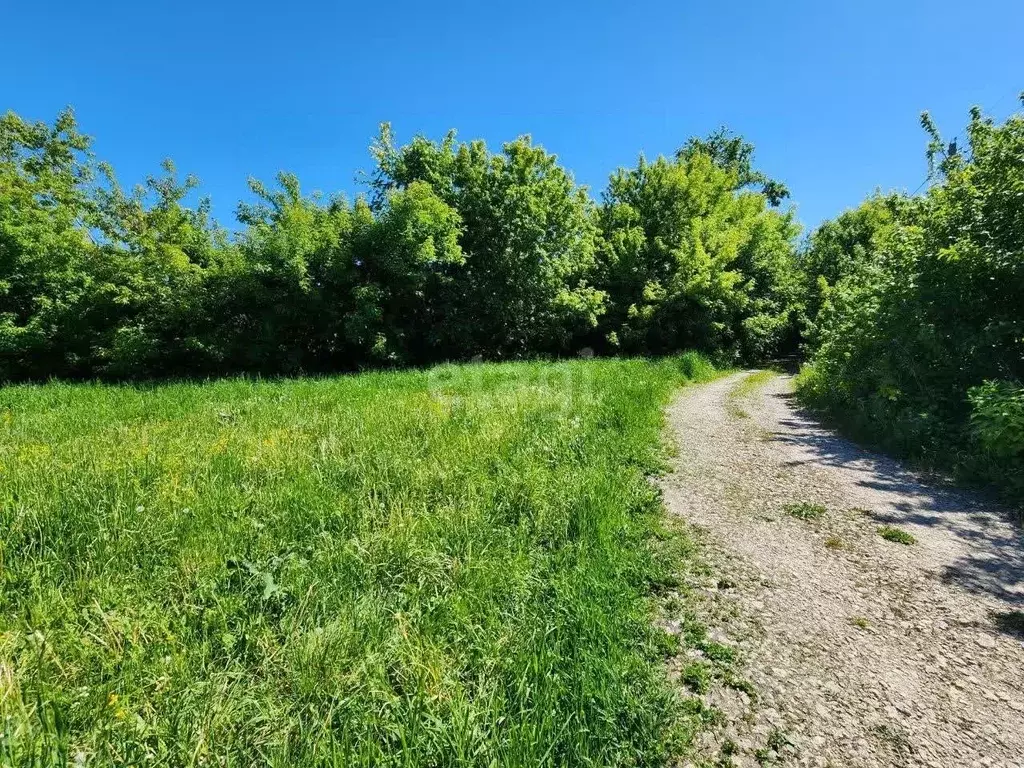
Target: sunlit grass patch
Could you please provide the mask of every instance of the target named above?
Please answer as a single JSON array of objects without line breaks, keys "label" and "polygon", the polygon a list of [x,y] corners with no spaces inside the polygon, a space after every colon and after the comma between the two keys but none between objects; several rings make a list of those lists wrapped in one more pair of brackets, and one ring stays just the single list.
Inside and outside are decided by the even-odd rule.
[{"label": "sunlit grass patch", "polygon": [[662,362],[598,360],[547,364],[444,366],[426,371],[273,382],[238,380],[142,387],[56,384],[5,388],[0,395],[8,419],[0,423],[0,528],[3,532],[0,607],[0,763],[224,765],[486,765],[647,764],[663,759],[675,725],[684,718],[658,667],[666,645],[651,626],[647,595],[673,565],[650,544],[661,512],[659,495],[644,476],[660,468],[661,407],[684,375],[708,378],[714,370],[691,356]]},{"label": "sunlit grass patch", "polygon": [[749,414],[742,406],[742,400],[748,398],[769,381],[779,375],[772,370],[761,370],[746,376],[735,385],[728,394],[726,405],[728,412],[735,418],[749,418]]}]

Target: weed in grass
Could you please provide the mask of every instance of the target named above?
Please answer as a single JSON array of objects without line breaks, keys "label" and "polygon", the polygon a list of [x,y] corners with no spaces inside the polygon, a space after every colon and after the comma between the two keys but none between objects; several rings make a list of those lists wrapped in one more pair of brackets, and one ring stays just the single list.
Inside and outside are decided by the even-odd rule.
[{"label": "weed in grass", "polygon": [[753,700],[757,700],[757,694],[756,689],[750,681],[744,678],[740,678],[730,674],[725,677],[725,684],[729,687],[744,693]]},{"label": "weed in grass", "polygon": [[827,549],[835,551],[843,549],[845,545],[842,539],[837,536],[830,536],[825,541],[824,545]]},{"label": "weed in grass", "polygon": [[661,409],[685,369],[701,362],[692,358],[654,362],[613,360],[443,366],[426,371],[264,382],[240,379],[152,386],[46,384],[4,387],[4,405],[16,416],[0,430],[0,529],[3,533],[0,615],[1,720],[0,765],[70,764],[79,751],[94,765],[382,765],[495,764],[506,765],[660,763],[674,726],[688,733],[713,715],[677,705],[658,662],[665,642],[650,625],[648,585],[667,584],[672,557],[685,557],[685,546],[651,547],[661,512],[659,496],[644,475],[660,468]]},{"label": "weed in grass", "polygon": [[682,703],[681,708],[684,714],[690,718],[697,720],[702,727],[710,727],[719,726],[725,724],[727,719],[724,713],[715,706],[706,704],[702,699],[693,697],[685,699]]},{"label": "weed in grass", "polygon": [[916,543],[916,538],[908,532],[896,527],[887,525],[879,527],[878,532],[881,537],[888,541],[905,545],[912,545]]},{"label": "weed in grass", "polygon": [[648,583],[650,590],[656,594],[666,594],[682,586],[682,582],[677,574],[670,572],[653,574]]},{"label": "weed in grass", "polygon": [[823,505],[809,502],[798,502],[789,504],[784,507],[786,514],[796,518],[807,521],[820,519],[825,515],[827,510]]},{"label": "weed in grass", "polygon": [[655,630],[653,633],[653,644],[657,654],[663,658],[671,657],[679,653],[680,647],[680,640],[679,636],[664,630]]},{"label": "weed in grass", "polygon": [[736,653],[735,649],[729,646],[713,641],[706,641],[699,646],[700,649],[709,660],[723,664],[731,664],[735,661]]},{"label": "weed in grass", "polygon": [[866,630],[870,629],[871,625],[867,619],[863,617],[858,616],[850,618],[850,623],[857,628],[862,630]]},{"label": "weed in grass", "polygon": [[734,765],[732,757],[739,754],[740,749],[736,742],[729,738],[725,738],[721,744],[719,757],[715,764],[720,768],[730,768]]}]

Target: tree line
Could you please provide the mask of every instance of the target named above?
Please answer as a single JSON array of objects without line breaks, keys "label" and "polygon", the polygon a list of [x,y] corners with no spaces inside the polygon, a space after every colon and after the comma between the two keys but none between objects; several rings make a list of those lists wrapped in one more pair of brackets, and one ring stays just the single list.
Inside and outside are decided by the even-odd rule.
[{"label": "tree line", "polygon": [[195,204],[197,179],[179,177],[172,164],[131,191],[123,189],[110,165],[95,159],[70,110],[48,125],[9,113],[0,119],[0,380],[163,378],[248,373],[267,375],[342,371],[458,360],[572,355],[589,346],[600,354],[656,355],[694,348],[727,364],[754,363],[782,355],[801,355],[808,363],[798,387],[803,399],[863,437],[895,451],[964,470],[1024,494],[1024,119],[1016,114],[998,124],[974,109],[963,148],[943,141],[930,117],[923,115],[932,183],[922,195],[878,194],[820,226],[801,242],[785,185],[755,168],[751,144],[725,130],[687,141],[676,153],[615,171],[596,201],[550,153],[523,136],[493,151],[480,141],[418,137],[399,147],[386,123],[370,148],[373,167],[365,192],[353,199],[304,193],[296,176],[281,173],[272,185],[250,180],[255,202],[238,205],[235,232],[214,222],[207,199]]},{"label": "tree line", "polygon": [[69,110],[50,124],[29,122],[10,112],[0,120],[0,378],[6,381],[54,377],[149,378],[239,373],[278,374],[341,371],[483,357],[497,359],[574,354],[587,345],[603,353],[653,354],[693,348],[735,359],[761,358],[795,342],[796,230],[792,214],[778,209],[787,190],[752,168],[752,146],[725,131],[686,144],[676,155],[615,172],[598,203],[552,155],[523,136],[492,152],[482,141],[461,142],[452,131],[439,142],[420,137],[398,147],[386,123],[370,149],[374,165],[366,192],[355,199],[304,193],[296,176],[281,173],[272,185],[250,180],[256,202],[237,207],[238,230],[231,233],[212,220],[208,200],[190,206],[198,181],[179,177],[172,164],[134,189],[124,190],[110,165],[96,160]]}]

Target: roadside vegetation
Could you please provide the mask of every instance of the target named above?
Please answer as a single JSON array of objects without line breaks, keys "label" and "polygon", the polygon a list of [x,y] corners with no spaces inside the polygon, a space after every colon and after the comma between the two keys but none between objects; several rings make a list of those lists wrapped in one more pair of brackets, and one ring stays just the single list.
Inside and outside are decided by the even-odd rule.
[{"label": "roadside vegetation", "polygon": [[0,394],[0,520],[3,536],[0,605],[0,762],[6,765],[632,765],[656,763],[702,712],[685,709],[669,688],[661,667],[665,634],[652,626],[652,591],[671,581],[690,549],[664,542],[659,494],[646,477],[661,468],[661,410],[674,386],[714,375],[711,365],[693,354],[656,363],[617,360],[437,367],[426,371],[258,383],[244,380],[151,386],[58,384],[10,386]]},{"label": "roadside vegetation", "polygon": [[743,402],[748,399],[769,381],[777,375],[773,370],[762,370],[744,377],[729,393],[727,407],[731,416],[741,419],[749,418],[749,415],[743,407]]},{"label": "roadside vegetation", "polygon": [[912,545],[916,543],[916,539],[913,535],[906,531],[897,527],[886,525],[879,527],[878,532],[881,537],[888,541],[905,545]]},{"label": "roadside vegetation", "polygon": [[282,172],[273,184],[250,180],[254,202],[239,204],[234,229],[215,222],[193,176],[179,177],[172,164],[129,192],[109,165],[93,156],[69,109],[51,124],[30,122],[12,113],[0,117],[0,381],[63,379],[160,379],[235,374],[288,375],[416,366],[471,359],[501,360],[574,355],[587,348],[600,355],[661,355],[696,349],[725,365],[756,364],[782,356],[802,356],[807,363],[798,386],[803,400],[855,435],[893,452],[994,484],[1012,497],[1024,500],[1024,205],[1024,115],[997,124],[974,109],[962,141],[945,142],[928,114],[923,115],[931,184],[922,195],[878,194],[817,228],[801,244],[785,185],[756,170],[752,145],[725,130],[686,141],[675,154],[616,170],[596,201],[550,153],[524,135],[493,151],[481,142],[421,137],[399,146],[386,123],[373,143],[366,188],[354,198],[304,192],[297,177]]},{"label": "roadside vegetation", "polygon": [[825,516],[827,510],[823,505],[809,502],[796,502],[785,505],[784,511],[789,515],[800,520],[809,521],[819,520]]},{"label": "roadside vegetation", "polygon": [[810,362],[798,381],[801,397],[857,436],[901,455],[995,485],[1011,497],[1024,502],[1024,207],[1024,116],[1017,114],[999,125],[973,109],[966,131],[966,144],[944,141],[928,115],[923,116],[933,174],[931,187],[922,196],[879,195],[818,228],[800,255],[807,282],[806,337]]}]

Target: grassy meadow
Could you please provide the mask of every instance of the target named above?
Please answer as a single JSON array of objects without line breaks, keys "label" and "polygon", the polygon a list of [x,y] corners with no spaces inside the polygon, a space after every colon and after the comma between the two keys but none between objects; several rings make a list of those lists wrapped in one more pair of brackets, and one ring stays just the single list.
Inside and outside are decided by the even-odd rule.
[{"label": "grassy meadow", "polygon": [[651,627],[648,594],[674,565],[656,552],[661,504],[646,476],[661,465],[661,408],[676,385],[714,374],[696,355],[660,361],[618,360],[442,366],[425,371],[261,382],[243,379],[145,386],[78,384],[21,385],[0,389],[0,765],[65,765],[646,765],[660,762],[685,721],[658,665],[665,643]]}]

